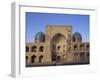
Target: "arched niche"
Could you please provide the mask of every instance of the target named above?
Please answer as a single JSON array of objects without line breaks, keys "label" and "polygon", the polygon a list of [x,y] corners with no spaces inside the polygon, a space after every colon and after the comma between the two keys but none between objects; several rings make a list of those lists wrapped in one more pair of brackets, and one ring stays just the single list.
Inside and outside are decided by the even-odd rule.
[{"label": "arched niche", "polygon": [[[65,36],[60,33],[58,33],[52,37],[51,42],[51,47],[52,57],[52,61],[57,61],[57,54],[61,54],[66,51],[66,46],[67,42],[66,44],[66,40]],[[63,47],[64,45],[65,47]]]}]

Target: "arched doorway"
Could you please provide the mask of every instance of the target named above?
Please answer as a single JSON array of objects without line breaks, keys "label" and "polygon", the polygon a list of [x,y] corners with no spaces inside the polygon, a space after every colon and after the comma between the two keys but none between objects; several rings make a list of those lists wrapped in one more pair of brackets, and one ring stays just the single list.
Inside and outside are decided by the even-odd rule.
[{"label": "arched doorway", "polygon": [[43,58],[42,54],[39,58],[39,62],[42,63],[43,63]]},{"label": "arched doorway", "polygon": [[74,63],[78,63],[80,61],[79,58],[79,53],[75,52],[77,53],[74,53]]},{"label": "arched doorway", "polygon": [[26,56],[26,63],[28,63],[28,56]]},{"label": "arched doorway", "polygon": [[29,52],[29,48],[30,47],[26,46],[26,52]]},{"label": "arched doorway", "polygon": [[31,58],[31,63],[35,63],[36,61],[36,56],[34,54]]},{"label": "arched doorway", "polygon": [[85,61],[85,54],[84,53],[80,53],[80,61],[83,62]]},{"label": "arched doorway", "polygon": [[60,62],[61,60],[61,56],[59,54],[57,57],[57,62]]},{"label": "arched doorway", "polygon": [[87,51],[89,51],[89,45],[87,45],[86,48]]},{"label": "arched doorway", "polygon": [[[58,55],[62,55],[62,52],[63,54],[66,50],[66,40],[65,36],[59,33],[55,34],[57,35],[54,35],[51,41],[51,46],[52,58],[52,62],[60,62],[61,60],[61,56]],[[64,46],[64,47],[63,48],[63,46]]]},{"label": "arched doorway", "polygon": [[89,63],[90,59],[89,53],[87,53],[87,63]]}]

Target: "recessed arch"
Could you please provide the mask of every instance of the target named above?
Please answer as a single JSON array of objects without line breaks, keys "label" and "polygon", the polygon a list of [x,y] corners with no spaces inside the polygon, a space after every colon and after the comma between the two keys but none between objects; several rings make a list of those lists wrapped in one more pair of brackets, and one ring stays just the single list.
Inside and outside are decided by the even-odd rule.
[{"label": "recessed arch", "polygon": [[30,47],[26,46],[26,52],[29,52],[29,48]]},{"label": "recessed arch", "polygon": [[82,43],[80,46],[80,50],[82,51],[86,48],[85,47]]},{"label": "recessed arch", "polygon": [[90,44],[86,45],[86,50],[89,50],[89,45]]},{"label": "recessed arch", "polygon": [[39,49],[40,52],[44,52],[44,46],[40,46]]},{"label": "recessed arch", "polygon": [[87,53],[87,57],[89,57],[89,53]]},{"label": "recessed arch", "polygon": [[59,44],[57,47],[58,52],[59,51],[61,50],[61,46]]},{"label": "recessed arch", "polygon": [[80,60],[82,63],[85,59],[85,54],[84,53],[80,53]]},{"label": "recessed arch", "polygon": [[89,53],[87,53],[87,61],[89,64],[90,57]]},{"label": "recessed arch", "polygon": [[79,53],[75,52],[77,53],[74,53],[74,63],[80,62],[79,61]]},{"label": "recessed arch", "polygon": [[57,61],[60,62],[61,60],[61,56],[59,54],[57,57]]},{"label": "recessed arch", "polygon": [[36,52],[37,50],[36,51],[37,47],[35,45],[31,47],[31,52]]},{"label": "recessed arch", "polygon": [[26,57],[26,63],[28,63],[28,61],[29,57],[27,55]]},{"label": "recessed arch", "polygon": [[78,45],[74,45],[74,51],[78,51]]},{"label": "recessed arch", "polygon": [[[51,47],[52,57],[52,61],[56,61],[57,59],[57,54],[59,53],[60,54],[66,50],[66,46],[67,42],[66,44],[66,39],[64,35],[60,33],[58,33],[54,35],[51,40]],[[64,47],[62,46],[65,45]],[[65,49],[64,50],[64,48],[65,48]]]},{"label": "recessed arch", "polygon": [[36,61],[36,56],[34,55],[32,56],[31,57],[31,63],[35,63]]},{"label": "recessed arch", "polygon": [[61,36],[65,39],[67,38],[62,34],[60,33],[56,33],[52,38],[51,41],[55,38],[57,38]]},{"label": "recessed arch", "polygon": [[42,63],[43,63],[43,58],[44,58],[42,54],[40,57],[39,55],[39,62]]}]

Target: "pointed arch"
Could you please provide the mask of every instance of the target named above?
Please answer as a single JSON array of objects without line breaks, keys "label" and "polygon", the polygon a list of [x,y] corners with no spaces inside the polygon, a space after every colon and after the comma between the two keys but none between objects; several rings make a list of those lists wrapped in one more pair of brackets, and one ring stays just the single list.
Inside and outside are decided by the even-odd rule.
[{"label": "pointed arch", "polygon": [[58,38],[60,36],[64,37],[66,39],[64,35],[60,33],[57,33],[52,37],[51,42],[54,38]]},{"label": "pointed arch", "polygon": [[84,53],[80,53],[80,60],[82,63],[85,59],[85,54]]},{"label": "pointed arch", "polygon": [[37,47],[36,46],[32,46],[31,48],[31,52],[36,52],[37,50],[36,51]]},{"label": "pointed arch", "polygon": [[44,52],[44,46],[40,46],[39,49],[40,52]]},{"label": "pointed arch", "polygon": [[34,55],[32,56],[31,57],[31,63],[35,63],[36,61],[36,56]]},{"label": "pointed arch", "polygon": [[43,63],[43,55],[39,56],[39,62],[42,63]]},{"label": "pointed arch", "polygon": [[80,50],[83,51],[85,48],[84,44],[81,44],[80,46]]},{"label": "pointed arch", "polygon": [[28,63],[28,61],[29,57],[27,55],[26,57],[26,63]]},{"label": "pointed arch", "polygon": [[[65,52],[63,50],[66,50],[66,45],[65,44],[66,44],[67,41],[66,40],[65,36],[62,34],[61,33],[58,33],[53,36],[51,40],[51,52],[52,52],[52,61],[56,61],[57,60],[57,55],[59,53],[60,54],[61,52]],[[65,47],[62,46],[65,45]],[[65,48],[65,49],[64,49]]]},{"label": "pointed arch", "polygon": [[26,46],[26,52],[29,52],[29,48],[30,47]]},{"label": "pointed arch", "polygon": [[74,51],[78,51],[78,45],[74,45]]}]

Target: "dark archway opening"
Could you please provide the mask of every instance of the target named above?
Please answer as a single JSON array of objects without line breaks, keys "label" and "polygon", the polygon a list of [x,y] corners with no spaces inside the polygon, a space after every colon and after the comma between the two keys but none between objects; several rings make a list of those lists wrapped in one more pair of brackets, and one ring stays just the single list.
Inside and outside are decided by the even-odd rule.
[{"label": "dark archway opening", "polygon": [[30,47],[26,46],[26,52],[29,52],[29,48]]},{"label": "dark archway opening", "polygon": [[86,54],[82,53],[80,55],[80,61],[83,62],[85,61],[85,55]]},{"label": "dark archway opening", "polygon": [[31,58],[31,63],[34,63],[36,60],[36,56],[34,54]]},{"label": "dark archway opening", "polygon": [[43,63],[43,58],[42,54],[39,58],[39,62],[42,63]]},{"label": "dark archway opening", "polygon": [[26,56],[26,63],[28,63],[28,56]]},{"label": "dark archway opening", "polygon": [[57,56],[57,62],[60,62],[61,60],[61,56]]},{"label": "dark archway opening", "polygon": [[[61,57],[57,55],[59,54],[60,55],[62,55],[62,52],[63,54],[66,50],[66,46],[65,43],[66,45],[66,40],[65,36],[60,33],[57,33],[57,34],[53,36],[51,42],[51,46],[52,58],[52,62],[57,62],[61,60]],[[63,46],[64,44],[64,48]]]}]

